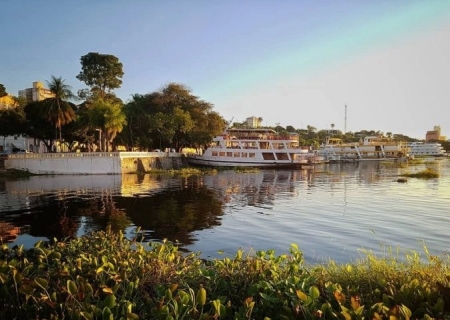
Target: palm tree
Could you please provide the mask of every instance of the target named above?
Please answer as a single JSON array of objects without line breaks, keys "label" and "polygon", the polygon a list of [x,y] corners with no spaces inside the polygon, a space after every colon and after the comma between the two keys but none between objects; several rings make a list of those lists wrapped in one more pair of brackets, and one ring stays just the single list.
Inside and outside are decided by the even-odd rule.
[{"label": "palm tree", "polygon": [[58,140],[57,133],[59,129],[59,140],[62,140],[62,133],[61,127],[75,120],[76,116],[74,111],[71,105],[68,101],[70,99],[74,100],[78,98],[72,93],[72,87],[64,83],[65,81],[60,77],[56,77],[52,75],[50,81],[47,81],[48,88],[54,95],[54,97],[44,100],[44,103],[42,113],[45,120],[55,125],[55,135]]},{"label": "palm tree", "polygon": [[100,151],[109,151],[109,146],[113,141],[117,134],[121,132],[126,124],[127,123],[125,114],[122,110],[122,105],[116,102],[105,100],[101,98],[97,98],[92,104],[89,110],[89,117],[92,125],[100,130],[100,134],[103,141],[100,141]]}]

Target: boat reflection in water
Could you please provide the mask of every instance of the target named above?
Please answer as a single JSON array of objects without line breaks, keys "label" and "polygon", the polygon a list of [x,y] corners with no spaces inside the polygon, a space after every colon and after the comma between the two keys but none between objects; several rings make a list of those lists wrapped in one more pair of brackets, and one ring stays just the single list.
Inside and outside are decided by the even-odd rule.
[{"label": "boat reflection in water", "polygon": [[291,243],[298,244],[309,261],[330,258],[340,261],[347,261],[356,257],[361,247],[379,252],[381,242],[404,248],[422,248],[416,239],[423,239],[432,251],[448,247],[445,226],[450,224],[448,215],[450,182],[450,164],[446,159],[426,166],[432,166],[442,174],[440,178],[426,181],[410,179],[406,184],[396,183],[398,176],[406,170],[412,172],[423,169],[423,167],[402,168],[377,162],[362,162],[338,164],[324,164],[309,170],[266,170],[244,173],[231,170],[199,176],[177,177],[156,174],[111,176],[38,176],[23,180],[0,181],[0,230],[3,241],[30,247],[39,239],[63,239],[78,236],[97,230],[105,230],[108,225],[114,231],[122,230],[128,238],[136,237],[135,231],[138,226],[143,230],[140,238],[145,242],[167,239],[178,244],[182,250],[201,251],[203,257],[219,257],[218,250],[233,255],[238,248],[260,250],[274,249],[280,253],[287,251]]}]

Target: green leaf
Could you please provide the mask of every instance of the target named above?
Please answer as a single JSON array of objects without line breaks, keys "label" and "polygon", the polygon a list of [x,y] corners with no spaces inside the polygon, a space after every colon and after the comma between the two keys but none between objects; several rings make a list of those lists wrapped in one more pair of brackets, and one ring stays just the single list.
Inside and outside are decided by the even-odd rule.
[{"label": "green leaf", "polygon": [[67,289],[69,293],[69,294],[74,295],[78,292],[78,290],[77,286],[75,282],[71,280],[68,280],[67,283]]},{"label": "green leaf", "polygon": [[309,293],[312,299],[316,299],[319,298],[320,294],[320,293],[319,289],[315,286],[312,286],[311,288],[310,286]]},{"label": "green leaf", "polygon": [[48,285],[48,281],[46,279],[42,278],[35,278],[34,282],[40,287],[44,289],[46,289]]},{"label": "green leaf", "polygon": [[307,297],[308,298],[306,294],[300,290],[296,290],[296,294],[299,299],[304,302],[307,301]]},{"label": "green leaf", "polygon": [[114,320],[113,314],[112,314],[111,310],[107,307],[105,307],[102,311],[102,319],[105,320]]},{"label": "green leaf", "polygon": [[196,299],[198,304],[201,306],[204,306],[206,302],[206,291],[202,286],[197,293]]},{"label": "green leaf", "polygon": [[92,314],[93,313],[87,312],[85,312],[81,311],[80,314],[84,319],[89,320],[93,320],[94,318]]},{"label": "green leaf", "polygon": [[15,269],[13,271],[13,278],[15,283],[17,284],[21,283],[23,278],[22,274]]},{"label": "green leaf", "polygon": [[110,308],[114,308],[112,307],[116,306],[116,299],[115,295],[108,295],[105,299],[103,303],[105,307]]}]

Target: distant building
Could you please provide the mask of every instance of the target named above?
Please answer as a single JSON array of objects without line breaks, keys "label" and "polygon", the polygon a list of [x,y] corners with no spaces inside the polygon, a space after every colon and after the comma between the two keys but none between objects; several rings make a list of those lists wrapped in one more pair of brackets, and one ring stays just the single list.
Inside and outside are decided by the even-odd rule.
[{"label": "distant building", "polygon": [[441,133],[441,127],[439,126],[434,126],[434,130],[430,131],[427,131],[425,140],[427,141],[425,142],[436,141],[444,141],[446,140],[446,136],[442,136]]},{"label": "distant building", "polygon": [[252,128],[256,128],[261,127],[262,122],[262,118],[260,117],[255,117],[254,116],[246,118],[246,123],[248,127]]},{"label": "distant building", "polygon": [[41,141],[37,141],[34,138],[15,135],[15,136],[0,137],[0,151],[5,151],[11,153],[23,151],[34,152],[44,152],[47,150],[45,144]]},{"label": "distant building", "polygon": [[23,97],[24,98],[29,102],[41,101],[46,99],[49,98],[53,98],[54,94],[48,89],[44,88],[42,82],[36,81],[37,82],[33,82],[33,87],[22,90],[19,90],[18,95],[19,97]]},{"label": "distant building", "polygon": [[0,97],[0,110],[13,108],[17,106],[17,104],[13,97],[10,95],[5,95],[7,96]]}]

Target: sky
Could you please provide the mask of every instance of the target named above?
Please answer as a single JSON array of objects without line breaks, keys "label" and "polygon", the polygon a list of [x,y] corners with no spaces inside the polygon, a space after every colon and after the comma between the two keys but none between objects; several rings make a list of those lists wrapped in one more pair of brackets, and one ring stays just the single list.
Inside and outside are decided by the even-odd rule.
[{"label": "sky", "polygon": [[310,125],[320,129],[334,128],[342,131],[377,130],[408,135],[423,140],[427,131],[440,124],[444,135],[450,136],[450,0],[377,0],[292,0],[164,1],[86,0],[68,1],[0,0],[0,81],[9,93],[16,95],[20,89],[31,87],[33,81],[47,81],[53,75],[63,78],[76,91],[87,86],[75,78],[81,70],[80,57],[90,52],[116,55],[123,64],[124,72],[122,87],[115,92],[126,103],[134,93],[144,94],[153,92],[172,82],[182,83],[191,89],[193,94],[214,105],[214,109],[228,121],[241,122],[252,116],[263,118],[263,125],[304,128]]}]

